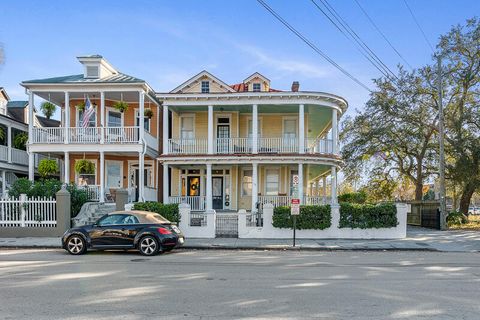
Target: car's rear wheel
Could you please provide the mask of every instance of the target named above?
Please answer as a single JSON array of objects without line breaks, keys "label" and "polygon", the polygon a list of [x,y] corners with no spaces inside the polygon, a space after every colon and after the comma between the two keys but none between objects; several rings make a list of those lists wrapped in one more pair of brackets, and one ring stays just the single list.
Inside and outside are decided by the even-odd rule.
[{"label": "car's rear wheel", "polygon": [[160,248],[158,241],[152,236],[145,236],[141,238],[139,242],[138,247],[139,250],[142,255],[151,256],[155,255],[159,252]]},{"label": "car's rear wheel", "polygon": [[85,253],[87,248],[86,247],[86,243],[82,236],[77,235],[73,235],[68,238],[66,248],[69,253],[73,255],[80,255]]}]

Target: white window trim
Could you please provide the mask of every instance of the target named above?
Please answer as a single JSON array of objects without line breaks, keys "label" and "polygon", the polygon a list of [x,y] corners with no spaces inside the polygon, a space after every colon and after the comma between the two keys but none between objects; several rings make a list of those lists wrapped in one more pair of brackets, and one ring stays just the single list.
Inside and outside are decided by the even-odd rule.
[{"label": "white window trim", "polygon": [[[84,72],[85,78],[93,79],[100,78],[100,65],[96,64],[85,64],[85,70]],[[97,68],[97,74],[96,76],[90,75],[89,77],[88,72],[88,67],[93,67]]]},{"label": "white window trim", "polygon": [[[151,166],[152,170],[151,185],[154,186],[149,188],[154,188],[158,189],[155,182],[156,182],[156,174],[157,174],[154,162],[154,160],[146,160],[145,159],[144,164],[145,169],[147,169],[147,165]],[[131,180],[130,178],[133,173],[133,165],[139,165],[139,161],[137,160],[128,160],[128,177],[127,175],[128,183],[128,188],[132,188]],[[147,188],[148,187],[149,183],[146,183]]]},{"label": "white window trim", "polygon": [[105,108],[106,116],[105,114],[106,127],[108,127],[108,113],[111,111],[122,114],[121,115],[121,126],[124,127],[124,111],[123,113],[112,107],[107,107]]},{"label": "white window trim", "polygon": [[[138,116],[139,119],[139,108],[134,108],[134,127],[136,124],[136,120]],[[146,130],[146,131],[150,133],[152,129],[151,120],[151,119],[150,119],[146,117],[143,118],[148,120],[149,128],[149,130]],[[144,126],[144,125],[139,123],[139,126],[140,128],[145,130]],[[123,122],[123,112],[122,114],[122,124]]]},{"label": "white window trim", "polygon": [[[263,136],[263,116],[258,116],[259,125],[258,130],[258,136],[261,137]],[[248,137],[250,129],[249,126],[249,122],[252,121],[252,126],[253,124],[253,117],[251,116],[247,116],[247,135],[247,139]],[[253,133],[253,129],[252,127],[252,131]]]},{"label": "white window trim", "polygon": [[[85,158],[86,161],[87,160],[93,162],[95,165],[95,174],[94,172],[95,178],[95,185],[98,185],[98,180],[97,176],[98,176],[97,168],[99,168],[99,160],[97,159],[89,158]],[[75,169],[75,184],[78,185],[79,174]],[[74,168],[77,161],[84,160],[84,159],[79,159],[75,159],[74,164]]]},{"label": "white window trim", "polygon": [[[252,92],[262,92],[262,83],[260,82],[253,82],[252,85]],[[259,85],[260,86],[260,90],[259,91],[255,91],[254,88],[255,85]]]},{"label": "white window trim", "polygon": [[282,138],[284,137],[285,133],[285,126],[284,124],[285,120],[295,120],[296,122],[296,137],[298,140],[299,134],[299,129],[298,116],[283,116],[282,119]]},{"label": "white window trim", "polygon": [[[75,106],[76,113],[75,122],[76,120],[75,125],[77,127],[82,127],[82,124],[80,122],[81,118],[80,120],[79,113],[80,111],[78,106]],[[98,106],[96,107],[94,107],[95,113],[94,111],[95,117],[95,127],[97,127],[98,121],[98,115],[97,110],[98,112]]]},{"label": "white window trim", "polygon": [[[119,188],[123,188],[124,183],[123,174],[123,161],[119,160],[105,160],[105,173],[104,171],[105,176],[104,178],[105,184],[105,188],[110,188],[114,189]],[[115,163],[120,164],[120,187],[109,187],[107,184],[107,179],[108,173],[107,166],[108,168],[108,163]]]},{"label": "white window trim", "polygon": [[[200,93],[210,93],[211,91],[211,81],[209,80],[201,80],[200,83]],[[203,84],[204,82],[208,83],[208,92],[203,92]]]},{"label": "white window trim", "polygon": [[229,120],[229,137],[232,137],[232,115],[230,114],[225,114],[221,113],[223,114],[215,114],[214,119],[214,139],[217,139],[218,123],[218,118],[228,118]]},{"label": "white window trim", "polygon": [[264,168],[264,179],[263,188],[264,192],[263,193],[266,197],[267,195],[267,171],[270,170],[276,170],[278,174],[278,178],[277,197],[280,192],[281,194],[281,168],[278,166],[269,166]]},{"label": "white window trim", "polygon": [[182,131],[182,118],[186,117],[190,117],[193,118],[193,131],[194,137],[196,134],[196,117],[195,113],[183,113],[179,115],[178,120],[178,138],[181,139],[182,139],[181,133]]}]

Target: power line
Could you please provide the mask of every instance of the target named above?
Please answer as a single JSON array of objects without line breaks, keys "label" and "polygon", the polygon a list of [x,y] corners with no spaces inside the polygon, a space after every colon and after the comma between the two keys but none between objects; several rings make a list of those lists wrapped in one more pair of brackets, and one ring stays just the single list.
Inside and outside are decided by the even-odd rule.
[{"label": "power line", "polygon": [[[393,81],[394,80],[390,78],[398,79],[395,74],[386,65],[360,37],[348,24],[340,15],[329,3],[327,0],[320,0],[325,8],[326,8],[333,17],[342,27],[349,35],[351,37],[346,37],[352,40],[362,49],[365,54],[362,53],[382,74],[389,79]],[[335,22],[333,22],[314,0],[311,0],[312,2],[333,24],[346,36],[338,26]]]},{"label": "power line", "polygon": [[370,88],[358,79],[351,74],[346,70],[335,62],[335,61],[322,51],[307,38],[304,36],[291,25],[277,13],[266,3],[262,0],[257,0],[258,4],[259,3],[287,28],[317,53],[348,77],[368,91],[373,92]]},{"label": "power line", "polygon": [[363,13],[374,27],[377,31],[383,38],[394,51],[405,63],[407,65],[411,68],[409,69],[414,69],[408,62],[401,54],[393,45],[388,39],[386,36],[376,24],[361,5],[358,0],[354,0],[359,7]]},{"label": "power line", "polygon": [[404,1],[404,2],[406,6],[418,28],[421,32],[428,45],[429,45],[433,53],[435,52],[435,51],[432,45],[428,39],[426,35],[418,21],[415,16],[413,12],[408,4],[409,3],[405,0]]}]

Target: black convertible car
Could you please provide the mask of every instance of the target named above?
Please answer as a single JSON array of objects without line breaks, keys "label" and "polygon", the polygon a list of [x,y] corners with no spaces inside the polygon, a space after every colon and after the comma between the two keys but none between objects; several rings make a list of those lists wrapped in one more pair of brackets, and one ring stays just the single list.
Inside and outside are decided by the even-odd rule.
[{"label": "black convertible car", "polygon": [[85,253],[89,248],[99,250],[124,249],[137,249],[144,255],[150,256],[165,251],[169,251],[178,246],[183,245],[185,239],[178,227],[157,213],[142,211],[118,211],[106,215],[100,218],[97,222],[92,225],[88,225],[72,228],[66,231],[62,238],[62,247],[71,254],[78,255]]}]

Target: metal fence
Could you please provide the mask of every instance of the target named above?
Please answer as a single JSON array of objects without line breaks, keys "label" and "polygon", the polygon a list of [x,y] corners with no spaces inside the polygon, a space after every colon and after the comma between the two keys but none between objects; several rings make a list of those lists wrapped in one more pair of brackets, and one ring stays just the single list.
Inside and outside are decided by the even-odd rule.
[{"label": "metal fence", "polygon": [[238,215],[234,214],[216,214],[216,222],[215,231],[216,237],[223,237],[234,238],[238,237]]},{"label": "metal fence", "polygon": [[56,200],[52,198],[40,197],[33,197],[29,198],[25,195],[22,194],[19,198],[8,198],[0,199],[0,227],[43,227],[47,228],[52,227],[56,227],[57,223],[56,210]]}]

